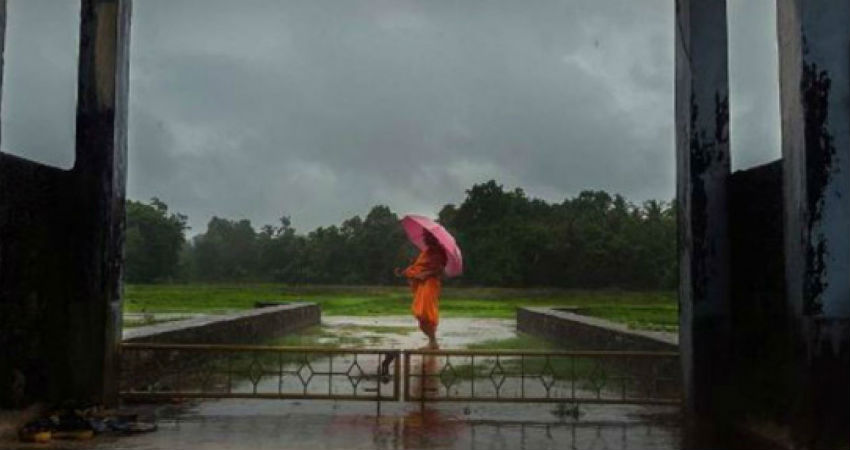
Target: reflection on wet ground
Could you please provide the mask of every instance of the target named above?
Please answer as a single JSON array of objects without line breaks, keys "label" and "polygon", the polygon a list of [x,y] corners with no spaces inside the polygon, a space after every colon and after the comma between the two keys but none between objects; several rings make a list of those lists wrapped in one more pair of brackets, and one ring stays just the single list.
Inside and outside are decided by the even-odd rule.
[{"label": "reflection on wet ground", "polygon": [[99,442],[97,448],[148,449],[187,448],[234,449],[509,449],[680,449],[678,427],[673,423],[675,411],[666,411],[662,415],[666,420],[648,416],[643,408],[587,407],[588,419],[564,420],[552,416],[550,407],[538,405],[452,405],[424,406],[396,403],[383,406],[379,415],[374,405],[322,401],[304,402],[273,402],[252,400],[203,402],[187,408],[164,408],[159,410],[160,430],[152,434]]}]

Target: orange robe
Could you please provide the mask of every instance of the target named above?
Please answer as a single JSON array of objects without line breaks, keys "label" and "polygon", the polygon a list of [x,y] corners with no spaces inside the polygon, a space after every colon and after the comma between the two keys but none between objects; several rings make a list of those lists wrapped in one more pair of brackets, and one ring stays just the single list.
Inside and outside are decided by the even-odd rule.
[{"label": "orange robe", "polygon": [[[441,249],[433,249],[429,249],[421,252],[413,264],[404,270],[404,276],[407,277],[413,293],[412,313],[419,321],[419,325],[423,332],[432,333],[436,331],[439,319],[439,297],[441,289],[441,281],[440,276],[446,264],[446,257]],[[423,280],[414,278],[424,272],[436,272],[435,275],[430,276]]]}]

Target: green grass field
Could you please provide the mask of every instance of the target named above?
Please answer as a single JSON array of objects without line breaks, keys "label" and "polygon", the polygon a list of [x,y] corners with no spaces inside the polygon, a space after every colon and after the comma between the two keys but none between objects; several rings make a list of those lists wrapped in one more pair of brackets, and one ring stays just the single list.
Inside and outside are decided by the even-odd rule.
[{"label": "green grass field", "polygon": [[582,308],[579,313],[627,324],[632,328],[656,331],[678,331],[678,307],[675,301],[668,304],[619,305],[596,305]]},{"label": "green grass field", "polygon": [[[127,285],[125,292],[125,312],[176,313],[224,313],[236,310],[252,308],[256,301],[276,302],[307,301],[319,304],[324,315],[370,316],[375,315],[409,315],[410,292],[406,287],[322,286],[291,286],[275,284],[164,284],[160,285]],[[677,322],[676,293],[665,291],[640,292],[611,290],[583,291],[579,290],[535,289],[468,288],[446,287],[443,291],[440,308],[443,317],[471,317],[514,318],[519,306],[552,306],[559,307],[576,306],[582,308],[582,313],[622,322],[638,328],[661,329],[674,329]]]}]

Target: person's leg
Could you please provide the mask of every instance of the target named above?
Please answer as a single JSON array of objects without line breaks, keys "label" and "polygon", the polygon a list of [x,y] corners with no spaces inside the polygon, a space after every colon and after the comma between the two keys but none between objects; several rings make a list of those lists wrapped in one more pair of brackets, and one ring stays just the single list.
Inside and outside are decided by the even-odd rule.
[{"label": "person's leg", "polygon": [[429,339],[429,348],[432,350],[438,350],[439,348],[436,337],[436,330],[432,329],[431,329],[429,333],[426,333]]},{"label": "person's leg", "polygon": [[436,339],[436,326],[428,321],[420,319],[419,323],[421,331],[428,337],[429,341],[427,348],[433,350],[440,349]]},{"label": "person's leg", "polygon": [[397,356],[395,353],[389,353],[384,356],[384,360],[381,364],[381,376],[384,377],[385,382],[389,381],[388,380],[389,372],[389,368],[390,364],[394,361]]}]

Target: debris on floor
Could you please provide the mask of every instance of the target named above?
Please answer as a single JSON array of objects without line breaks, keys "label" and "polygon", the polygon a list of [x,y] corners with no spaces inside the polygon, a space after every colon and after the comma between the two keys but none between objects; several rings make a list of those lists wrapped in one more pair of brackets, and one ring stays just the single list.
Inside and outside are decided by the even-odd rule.
[{"label": "debris on floor", "polygon": [[137,414],[123,414],[117,411],[107,409],[99,405],[64,405],[49,411],[43,416],[29,422],[19,429],[18,435],[21,441],[27,442],[46,443],[54,439],[73,440],[87,440],[92,439],[97,435],[106,433],[119,434],[130,434],[155,431],[157,427],[155,423],[140,421]]}]

